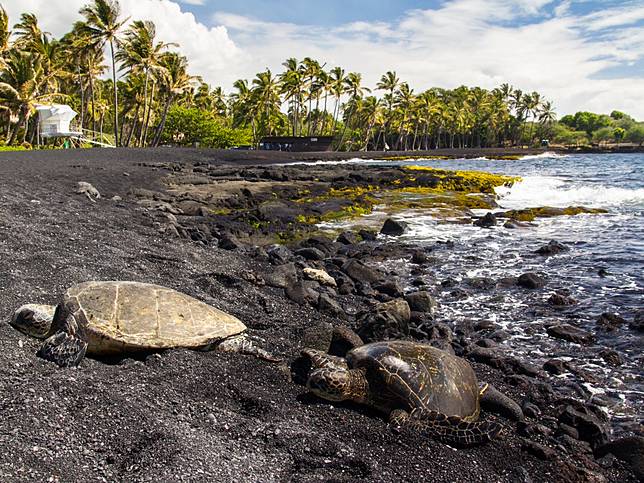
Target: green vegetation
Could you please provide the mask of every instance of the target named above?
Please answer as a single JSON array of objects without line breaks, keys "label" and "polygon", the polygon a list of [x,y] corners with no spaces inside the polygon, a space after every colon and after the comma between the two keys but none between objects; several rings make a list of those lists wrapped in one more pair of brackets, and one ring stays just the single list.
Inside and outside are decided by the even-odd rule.
[{"label": "green vegetation", "polygon": [[635,121],[631,116],[619,111],[614,111],[609,115],[582,111],[574,114],[563,116],[553,128],[551,141],[559,144],[574,145],[629,142],[640,145],[644,144],[644,123]]},{"label": "green vegetation", "polygon": [[530,208],[518,210],[512,210],[505,212],[505,216],[518,221],[534,221],[535,218],[545,218],[557,216],[572,216],[580,214],[599,214],[608,213],[608,211],[604,209],[598,209],[588,208],[581,206],[572,206],[564,208],[546,207]]},{"label": "green vegetation", "polygon": [[[537,92],[524,92],[507,84],[489,90],[478,87],[432,88],[418,93],[392,71],[386,72],[372,89],[364,85],[361,74],[334,67],[327,70],[315,58],[286,59],[279,74],[267,69],[250,80],[238,79],[227,96],[221,87],[212,87],[188,72],[188,60],[173,50],[178,46],[157,39],[155,25],[149,21],[122,17],[118,0],[91,0],[80,10],[81,20],[70,26],[70,31],[57,40],[41,29],[35,14],[23,13],[14,26],[0,5],[0,135],[11,145],[36,142],[35,106],[40,103],[59,102],[69,103],[79,114],[77,128],[89,130],[122,146],[156,146],[162,143],[223,147],[256,144],[265,135],[335,136],[336,150],[416,150],[523,145],[539,145],[541,138],[568,145],[627,141],[639,144],[644,143],[644,127],[626,114],[615,110],[610,116],[580,111],[557,122],[554,106]],[[111,78],[104,77],[110,67]]]}]

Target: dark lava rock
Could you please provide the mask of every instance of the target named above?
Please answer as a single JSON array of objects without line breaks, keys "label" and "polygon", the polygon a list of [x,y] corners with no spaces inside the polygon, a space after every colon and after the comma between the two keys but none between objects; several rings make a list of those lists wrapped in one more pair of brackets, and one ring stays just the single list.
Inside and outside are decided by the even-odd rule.
[{"label": "dark lava rock", "polygon": [[385,311],[392,314],[395,317],[402,322],[407,323],[409,322],[411,315],[411,311],[409,305],[405,300],[401,299],[396,299],[385,303],[382,303],[377,306],[377,311]]},{"label": "dark lava rock", "polygon": [[540,459],[545,460],[551,460],[556,459],[557,455],[556,450],[539,443],[532,441],[528,440],[524,440],[521,445],[521,449],[526,452]]},{"label": "dark lava rock", "polygon": [[319,298],[319,293],[313,289],[303,282],[300,281],[288,286],[285,291],[288,298],[301,305],[312,304],[316,304]]},{"label": "dark lava rock", "polygon": [[262,275],[267,285],[278,288],[285,288],[294,283],[297,279],[297,271],[294,263],[288,263],[276,266],[270,271]]},{"label": "dark lava rock", "polygon": [[377,239],[377,235],[375,232],[368,230],[363,229],[359,230],[358,234],[362,239],[364,241],[374,241]]},{"label": "dark lava rock", "polygon": [[497,388],[490,384],[481,397],[481,405],[483,409],[493,412],[514,421],[520,421],[524,420],[524,415],[520,406],[512,399],[498,390]]},{"label": "dark lava rock", "polygon": [[310,327],[308,327],[303,330],[301,346],[304,348],[310,348],[322,351],[327,352],[330,346],[332,338],[333,330],[332,324],[326,322],[322,322]]},{"label": "dark lava rock", "polygon": [[285,264],[292,259],[293,255],[291,251],[286,247],[282,245],[272,245],[266,250],[268,254],[270,262],[275,265]]},{"label": "dark lava rock", "polygon": [[350,259],[342,267],[342,271],[357,282],[364,282],[372,284],[383,279],[383,275],[376,270],[355,259]]},{"label": "dark lava rock", "polygon": [[611,331],[615,330],[621,326],[621,325],[626,324],[626,320],[616,314],[607,312],[601,314],[598,319],[596,323],[597,327],[607,331]]},{"label": "dark lava rock", "polygon": [[623,359],[617,351],[610,349],[604,349],[599,352],[599,356],[608,364],[614,366],[619,366],[623,364]]},{"label": "dark lava rock", "polygon": [[452,331],[447,324],[427,322],[410,328],[410,334],[417,338],[425,341],[431,345],[444,351],[454,354],[454,351],[452,347],[453,337]]},{"label": "dark lava rock", "polygon": [[302,257],[307,260],[317,261],[322,260],[326,257],[325,253],[318,249],[313,247],[305,247],[307,248],[302,248],[295,251],[294,254]]},{"label": "dark lava rock", "polygon": [[531,272],[527,272],[519,276],[517,281],[517,285],[529,289],[536,289],[541,288],[545,286],[545,281],[542,277],[535,273]]},{"label": "dark lava rock", "polygon": [[528,401],[524,401],[524,402],[522,406],[523,414],[527,417],[535,419],[539,417],[541,413],[541,411],[538,406]]},{"label": "dark lava rock", "polygon": [[373,285],[373,288],[379,292],[386,294],[392,297],[397,298],[402,296],[404,292],[402,286],[398,280],[394,280],[392,281],[387,281],[379,283]]},{"label": "dark lava rock", "polygon": [[401,320],[390,312],[382,310],[375,310],[377,311],[366,313],[359,317],[359,326],[357,332],[361,339],[367,342],[373,342],[381,340],[401,339],[409,335],[409,327],[407,322]]},{"label": "dark lava rock", "polygon": [[326,294],[320,294],[318,301],[318,310],[321,312],[337,318],[344,319],[346,318],[346,313],[338,303]]},{"label": "dark lava rock", "polygon": [[559,359],[550,359],[543,364],[543,369],[547,372],[554,375],[560,375],[569,372],[571,372],[569,367],[567,363]]},{"label": "dark lava rock", "polygon": [[219,240],[218,244],[219,248],[222,248],[228,250],[234,250],[240,248],[244,246],[234,235],[228,233],[224,233]]},{"label": "dark lava rock", "polygon": [[435,309],[437,304],[434,298],[429,292],[425,291],[418,291],[406,295],[405,299],[409,305],[410,309],[415,312],[427,312],[432,313]]},{"label": "dark lava rock", "polygon": [[541,247],[535,251],[535,253],[546,256],[557,254],[566,251],[570,249],[562,243],[555,240],[551,240],[548,244]]},{"label": "dark lava rock", "polygon": [[484,228],[489,228],[497,225],[497,219],[496,217],[493,213],[489,212],[486,215],[481,218],[477,219],[474,223],[474,225]]},{"label": "dark lava rock", "polygon": [[592,334],[569,324],[559,324],[548,327],[547,330],[548,335],[571,342],[579,344],[590,344],[594,342],[595,338]]},{"label": "dark lava rock", "polygon": [[338,236],[336,241],[345,245],[353,245],[358,243],[359,241],[357,236],[355,233],[348,231],[344,231],[346,232],[343,232]]},{"label": "dark lava rock", "polygon": [[639,481],[644,481],[644,437],[640,436],[632,436],[614,440],[598,447],[594,452],[595,458],[600,458],[608,454],[612,454],[619,459],[627,464],[635,474]]},{"label": "dark lava rock", "polygon": [[486,277],[472,277],[464,280],[469,286],[479,290],[490,290],[496,286],[496,282],[492,278]]},{"label": "dark lava rock", "polygon": [[633,321],[629,323],[629,328],[639,331],[644,331],[644,310],[638,310],[635,314],[633,318]]},{"label": "dark lava rock", "polygon": [[490,348],[475,346],[467,355],[467,357],[477,362],[489,365],[493,367],[498,367],[501,357],[498,350]]},{"label": "dark lava rock", "polygon": [[559,422],[570,426],[576,429],[579,434],[579,439],[589,442],[593,448],[603,444],[608,440],[608,431],[604,424],[595,416],[586,410],[578,410],[569,405],[563,411],[559,417]]},{"label": "dark lava rock", "polygon": [[550,305],[555,306],[569,306],[577,304],[577,301],[573,298],[569,296],[562,294],[558,293],[554,293],[549,297],[547,301]]},{"label": "dark lava rock", "polygon": [[397,221],[390,218],[388,218],[384,223],[380,231],[381,234],[393,236],[398,236],[402,235],[405,231],[407,227],[406,223],[401,221]]},{"label": "dark lava rock", "polygon": [[423,265],[428,263],[431,257],[425,252],[421,250],[415,250],[412,254],[411,262],[418,265]]}]

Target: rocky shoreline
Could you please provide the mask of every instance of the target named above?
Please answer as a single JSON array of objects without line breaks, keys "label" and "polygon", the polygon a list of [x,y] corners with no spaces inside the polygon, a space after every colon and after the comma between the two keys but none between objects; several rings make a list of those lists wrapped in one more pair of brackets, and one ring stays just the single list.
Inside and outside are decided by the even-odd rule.
[{"label": "rocky shoreline", "polygon": [[[46,161],[17,157],[0,161],[0,318],[7,321],[15,308],[28,301],[54,303],[68,285],[89,279],[125,279],[162,284],[185,292],[237,316],[287,362],[276,366],[238,355],[177,350],[121,361],[86,360],[77,370],[60,370],[34,356],[38,342],[25,338],[6,324],[0,325],[0,449],[0,478],[4,481],[148,481],[152,480],[289,481],[414,481],[421,477],[441,481],[641,481],[644,439],[636,431],[614,437],[600,398],[583,398],[556,377],[569,363],[555,359],[542,367],[503,352],[500,329],[487,321],[455,326],[440,320],[440,298],[459,288],[444,280],[445,291],[437,293],[426,284],[443,249],[384,242],[379,230],[393,237],[405,229],[401,224],[376,217],[372,225],[351,232],[319,233],[318,223],[362,215],[383,204],[396,209],[432,209],[451,217],[473,220],[471,209],[495,206],[489,187],[511,181],[411,168],[331,166],[216,166],[206,160],[151,159],[151,153],[102,160],[51,158]],[[426,341],[471,360],[479,378],[513,399],[518,405],[485,408],[484,417],[497,420],[505,427],[502,437],[486,446],[456,451],[440,443],[393,432],[379,414],[351,404],[332,405],[309,396],[301,383],[305,366],[298,356],[302,346],[332,347],[331,324],[353,327],[365,341],[399,338]],[[527,224],[533,216],[557,216],[550,211],[473,218],[482,227],[491,223]],[[572,326],[549,326],[549,335],[576,342],[592,336]],[[502,281],[517,290],[541,290],[537,273]],[[100,193],[78,193],[78,182],[89,182]],[[412,267],[409,274],[396,271],[396,259]],[[565,293],[552,302],[566,305]],[[559,250],[555,243],[543,250]]]}]

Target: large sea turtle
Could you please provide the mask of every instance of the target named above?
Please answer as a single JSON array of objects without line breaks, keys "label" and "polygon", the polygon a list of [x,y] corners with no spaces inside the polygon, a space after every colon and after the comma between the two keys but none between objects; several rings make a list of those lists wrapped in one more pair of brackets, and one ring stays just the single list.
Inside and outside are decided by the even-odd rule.
[{"label": "large sea turtle", "polygon": [[389,415],[389,421],[394,426],[410,428],[428,436],[456,446],[468,446],[483,443],[495,437],[502,428],[498,423],[477,421],[479,417],[481,392],[473,369],[465,360],[429,345],[410,341],[388,341],[371,343],[350,349],[345,358],[330,355],[318,350],[306,349],[301,353],[311,361],[312,369],[308,377],[307,386],[316,396],[333,401],[348,400],[371,406]]},{"label": "large sea turtle", "polygon": [[243,333],[247,328],[240,320],[198,300],[172,289],[152,284],[122,281],[91,281],[72,286],[65,292],[62,302],[56,306],[26,304],[16,310],[10,323],[13,327],[28,335],[46,340],[38,352],[38,356],[62,366],[77,366],[86,353],[96,356],[108,356],[173,348],[210,349],[251,354],[269,361],[279,361],[266,351],[255,346]]}]

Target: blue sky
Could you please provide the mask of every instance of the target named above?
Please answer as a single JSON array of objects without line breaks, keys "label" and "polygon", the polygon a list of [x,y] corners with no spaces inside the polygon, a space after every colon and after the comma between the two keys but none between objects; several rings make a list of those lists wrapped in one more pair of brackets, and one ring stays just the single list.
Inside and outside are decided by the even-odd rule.
[{"label": "blue sky", "polygon": [[[329,68],[335,66],[362,73],[365,86],[374,87],[384,71],[393,70],[417,92],[432,87],[453,88],[463,84],[492,88],[506,82],[525,91],[536,90],[554,102],[559,116],[579,110],[606,112],[619,108],[644,121],[644,0],[280,0],[120,0],[123,13],[131,18],[155,21],[159,39],[179,44],[179,50],[189,58],[192,73],[200,75],[210,84],[230,91],[234,80],[251,77],[266,68],[278,73],[285,58],[313,57]],[[22,11],[36,13],[44,28],[56,35],[64,34],[79,17],[78,9],[90,0],[1,0],[14,24]]]}]

